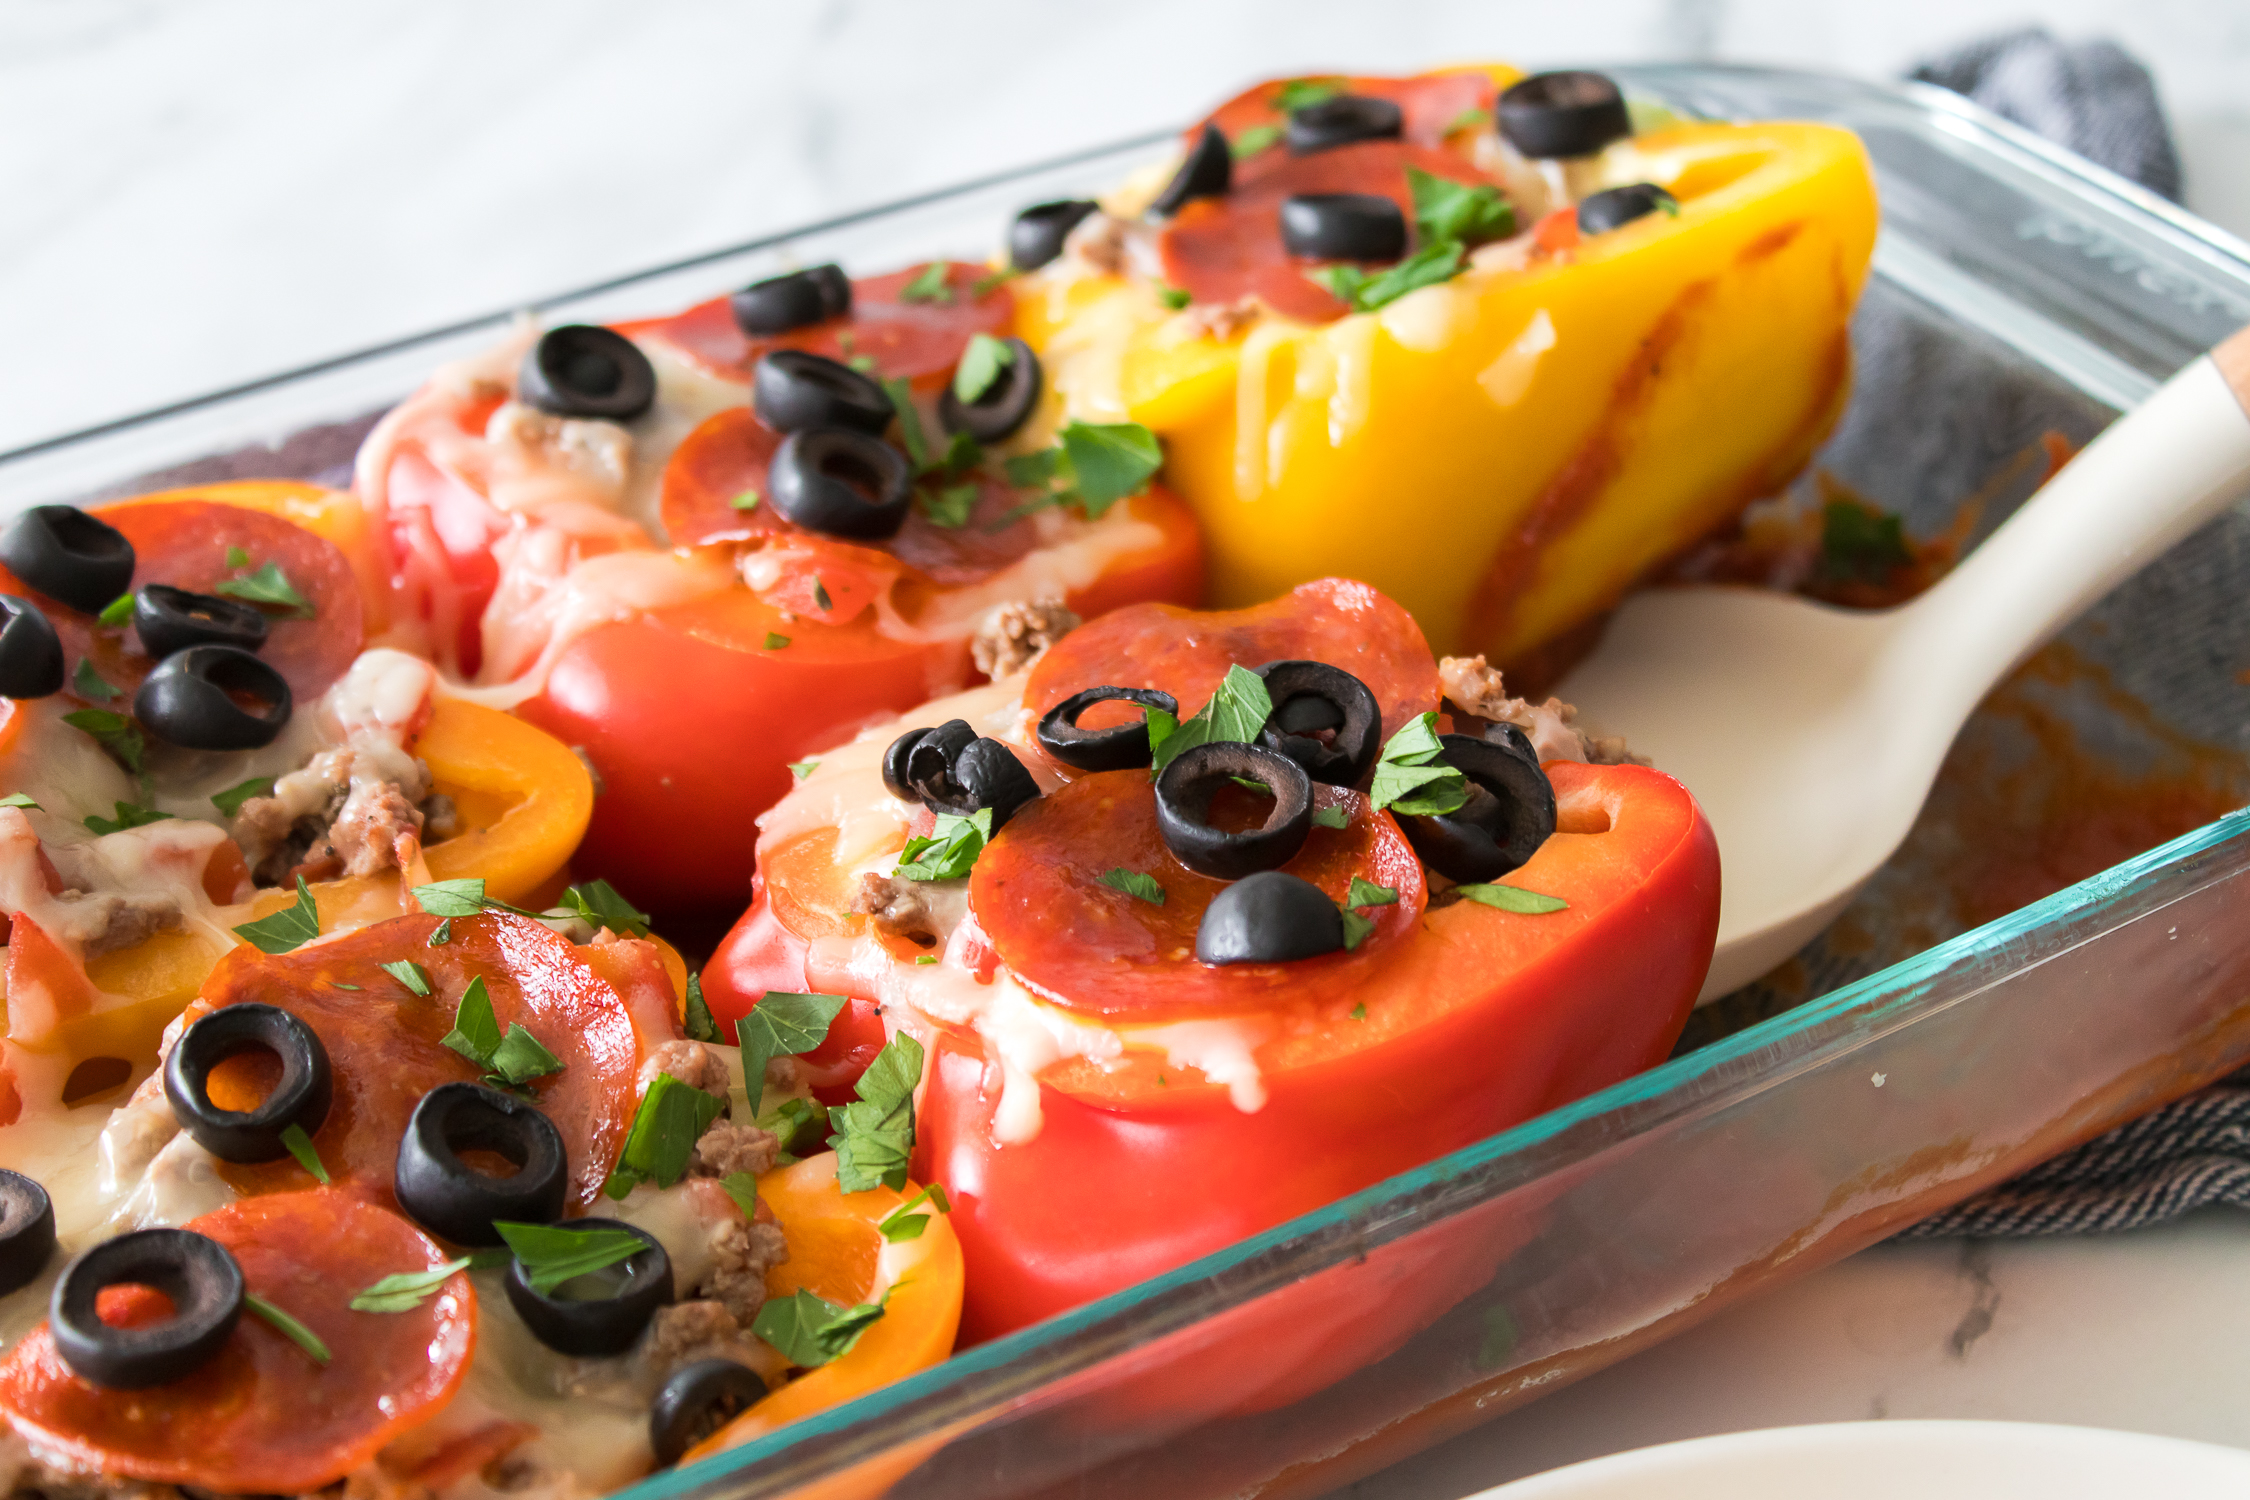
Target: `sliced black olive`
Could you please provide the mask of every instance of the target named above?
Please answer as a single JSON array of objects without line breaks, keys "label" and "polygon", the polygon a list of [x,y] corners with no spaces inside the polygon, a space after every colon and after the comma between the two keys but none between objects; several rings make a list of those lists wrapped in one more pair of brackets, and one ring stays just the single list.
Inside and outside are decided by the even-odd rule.
[{"label": "sliced black olive", "polygon": [[1098,685],[1074,695],[1049,710],[1038,723],[1036,734],[1043,749],[1057,760],[1080,770],[1095,771],[1126,769],[1150,765],[1153,758],[1145,717],[1101,730],[1082,729],[1076,721],[1089,709],[1101,702],[1128,702],[1177,716],[1178,704],[1174,696],[1157,690]]},{"label": "sliced black olive", "polygon": [[225,645],[252,652],[260,650],[267,640],[270,626],[264,613],[252,605],[213,595],[196,593],[164,584],[146,584],[135,594],[133,621],[142,646],[152,657],[162,658],[192,646],[204,644]]},{"label": "sliced black olive", "polygon": [[1050,263],[1061,255],[1068,236],[1083,220],[1098,211],[1099,205],[1091,200],[1061,200],[1031,206],[1020,212],[1010,226],[1008,237],[1011,264],[1019,271],[1030,271]]},{"label": "sliced black olive", "polygon": [[[231,1162],[250,1163],[278,1160],[289,1154],[282,1133],[293,1124],[311,1136],[327,1117],[334,1097],[330,1059],[318,1035],[302,1019],[279,1007],[253,1002],[226,1006],[207,1014],[186,1029],[165,1060],[164,1093],[180,1125],[212,1155]],[[281,1077],[258,1107],[242,1112],[219,1107],[209,1097],[208,1082],[211,1071],[225,1059],[251,1050],[272,1053],[282,1064]]]},{"label": "sliced black olive", "polygon": [[129,589],[135,565],[134,548],[121,532],[78,508],[65,505],[44,505],[23,512],[0,533],[0,561],[27,586],[81,612],[97,614]]},{"label": "sliced black olive", "polygon": [[1582,234],[1598,234],[1619,228],[1668,206],[1676,210],[1677,200],[1663,188],[1644,182],[1612,188],[1588,196],[1577,204],[1577,219]]},{"label": "sliced black olive", "polygon": [[823,427],[840,427],[880,437],[893,418],[895,411],[883,387],[870,376],[833,359],[799,350],[776,350],[759,360],[753,375],[753,406],[760,420],[777,432],[794,432]]},{"label": "sliced black olive", "polygon": [[[96,1385],[116,1389],[144,1388],[183,1379],[217,1355],[241,1314],[245,1296],[244,1277],[233,1255],[214,1239],[184,1229],[158,1228],[130,1232],[98,1244],[77,1257],[63,1271],[50,1301],[50,1328],[58,1355],[75,1374]],[[171,1318],[134,1328],[115,1327],[98,1316],[97,1299],[101,1290],[120,1285],[141,1285],[162,1293],[172,1304]]]},{"label": "sliced black olive", "polygon": [[[1312,784],[1303,767],[1275,748],[1231,742],[1209,742],[1180,753],[1158,776],[1155,787],[1158,829],[1168,848],[1189,870],[1214,878],[1232,880],[1284,865],[1300,851],[1311,831]],[[1213,797],[1236,778],[1261,783],[1273,794],[1273,807],[1261,827],[1228,833],[1207,822]]]},{"label": "sliced black olive", "polygon": [[891,751],[901,771],[902,797],[916,801],[924,800],[924,785],[934,788],[941,797],[950,797],[959,790],[951,784],[951,768],[956,757],[977,739],[975,731],[965,720],[955,719],[925,730],[912,731],[901,739],[912,739],[903,752],[895,741]]},{"label": "sliced black olive", "polygon": [[[562,1216],[568,1183],[565,1145],[557,1127],[532,1102],[477,1084],[457,1081],[435,1088],[416,1105],[400,1143],[395,1167],[395,1193],[401,1207],[426,1229],[460,1245],[491,1246],[503,1243],[493,1221],[550,1223]],[[508,1177],[488,1176],[461,1160],[458,1152],[473,1149],[497,1153],[519,1169]]]},{"label": "sliced black olive", "polygon": [[965,432],[982,444],[995,444],[1016,432],[1030,418],[1042,388],[1042,370],[1036,355],[1024,340],[1011,338],[1002,341],[1013,355],[974,402],[960,402],[950,384],[938,400],[938,417],[948,432]]},{"label": "sliced black olive", "polygon": [[652,405],[657,390],[653,365],[631,340],[610,329],[594,325],[567,325],[548,330],[527,353],[518,373],[517,399],[542,411],[561,416],[625,421],[640,416]]},{"label": "sliced black olive", "polygon": [[969,731],[965,721],[955,720],[928,732],[906,755],[907,786],[914,796],[935,811],[965,817],[988,808],[992,814],[992,829],[996,834],[1016,812],[1041,794],[1036,780],[1006,745],[991,738],[961,737]]},{"label": "sliced black olive", "polygon": [[16,596],[0,595],[0,698],[27,699],[46,697],[60,690],[65,682],[65,658],[58,634],[43,612],[31,602]]},{"label": "sliced black olive", "polygon": [[908,760],[913,750],[928,731],[924,729],[912,729],[898,736],[886,750],[882,765],[882,777],[887,789],[896,797],[908,801],[918,801],[919,797],[907,780]]},{"label": "sliced black olive", "polygon": [[1169,183],[1150,205],[1151,211],[1160,216],[1172,216],[1193,199],[1224,195],[1231,187],[1231,151],[1226,137],[1214,126],[1206,125],[1202,133]]},{"label": "sliced black olive", "polygon": [[1342,94],[1290,111],[1285,131],[1285,145],[1292,154],[1309,154],[1360,141],[1399,138],[1403,132],[1403,112],[1395,101],[1371,96]]},{"label": "sliced black olive", "polygon": [[904,455],[875,436],[843,428],[817,428],[789,434],[781,443],[769,465],[768,484],[772,505],[791,521],[811,531],[858,540],[884,540],[896,535],[907,519],[914,472]]},{"label": "sliced black olive", "polygon": [[37,1279],[52,1255],[58,1241],[51,1198],[38,1182],[16,1171],[0,1167],[0,1296],[11,1294]]},{"label": "sliced black olive", "polygon": [[[133,712],[150,733],[172,744],[194,750],[237,750],[257,748],[270,743],[290,721],[293,698],[288,683],[273,667],[249,652],[223,645],[197,645],[167,656],[146,678],[134,697]],[[243,698],[264,704],[262,708],[244,707]]]},{"label": "sliced black olive", "polygon": [[[1319,661],[1284,659],[1257,668],[1276,710],[1258,741],[1285,754],[1304,768],[1312,781],[1353,788],[1362,784],[1373,770],[1381,750],[1381,708],[1371,690],[1354,675]],[[1326,742],[1316,736],[1329,733]]]},{"label": "sliced black olive", "polygon": [[674,1272],[667,1252],[656,1238],[636,1226],[608,1218],[582,1218],[569,1221],[570,1230],[618,1230],[643,1239],[647,1248],[584,1280],[608,1278],[619,1282],[612,1291],[594,1291],[589,1295],[563,1295],[579,1289],[576,1282],[564,1282],[545,1295],[532,1287],[519,1260],[511,1262],[504,1282],[508,1299],[534,1336],[547,1346],[565,1355],[595,1357],[622,1354],[636,1342],[658,1308],[674,1301]]},{"label": "sliced black olive", "polygon": [[1500,132],[1523,156],[1534,158],[1566,158],[1588,156],[1633,133],[1627,108],[1614,81],[1600,73],[1588,71],[1559,71],[1531,75],[1502,93],[1495,109]]},{"label": "sliced black olive", "polygon": [[1297,194],[1284,200],[1279,213],[1283,247],[1292,255],[1330,259],[1372,261],[1395,260],[1405,253],[1407,233],[1405,218],[1397,204],[1383,195],[1352,193]]},{"label": "sliced black olive", "polygon": [[768,336],[846,315],[852,308],[852,285],[839,265],[830,263],[756,282],[731,295],[730,304],[737,325],[749,336]]},{"label": "sliced black olive", "polygon": [[1455,813],[1436,816],[1401,816],[1398,821],[1410,844],[1429,867],[1460,883],[1487,882],[1513,871],[1529,860],[1555,828],[1556,804],[1553,789],[1528,738],[1512,724],[1494,724],[1483,739],[1455,734],[1440,736],[1443,761],[1466,773],[1470,800]]},{"label": "sliced black olive", "polygon": [[729,1360],[714,1358],[693,1362],[678,1369],[665,1382],[652,1403],[649,1419],[649,1441],[659,1467],[675,1465],[693,1446],[711,1436],[768,1391],[761,1377],[745,1366]]},{"label": "sliced black olive", "polygon": [[1320,888],[1299,877],[1280,870],[1265,870],[1230,884],[1211,901],[1198,925],[1196,958],[1210,964],[1291,962],[1340,950],[1345,945],[1341,911]]}]

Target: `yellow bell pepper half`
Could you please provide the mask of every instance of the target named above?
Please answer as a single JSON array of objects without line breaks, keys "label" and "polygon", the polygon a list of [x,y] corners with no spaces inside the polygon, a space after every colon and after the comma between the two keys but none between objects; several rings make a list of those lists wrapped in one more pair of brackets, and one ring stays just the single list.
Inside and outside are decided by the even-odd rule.
[{"label": "yellow bell pepper half", "polygon": [[[579,758],[558,740],[506,713],[442,697],[408,749],[429,764],[436,791],[454,799],[464,831],[424,851],[431,880],[483,877],[492,898],[518,904],[561,872],[591,817],[591,778]],[[164,1027],[187,1006],[223,952],[208,936],[174,929],[89,961],[86,975],[103,994],[97,1006],[64,1022],[46,1037],[8,1039],[34,1052],[66,1054],[73,1064],[99,1058],[120,1058],[137,1068],[153,1060]],[[311,884],[323,930],[398,915],[407,900],[397,871]],[[269,915],[294,901],[293,892],[266,891],[244,906],[221,909],[216,920],[228,929]]]},{"label": "yellow bell pepper half", "polygon": [[886,1240],[878,1226],[922,1192],[914,1183],[901,1192],[881,1187],[847,1195],[837,1188],[835,1155],[829,1151],[774,1170],[758,1178],[759,1200],[771,1209],[786,1238],[790,1258],[767,1275],[768,1297],[790,1297],[802,1288],[844,1307],[880,1300],[885,1310],[844,1354],[774,1390],[688,1454],[686,1462],[748,1443],[802,1417],[842,1403],[940,1362],[951,1353],[960,1317],[965,1272],[959,1243],[946,1217],[927,1198],[914,1210],[928,1220],[914,1239]]},{"label": "yellow bell pepper half", "polygon": [[1132,276],[1040,272],[1018,283],[1019,333],[1043,354],[1066,416],[1142,422],[1165,440],[1167,480],[1204,522],[1214,606],[1244,607],[1326,574],[1361,578],[1408,605],[1439,652],[1483,652],[1501,665],[1537,666],[1542,649],[1601,617],[1636,580],[1789,479],[1830,429],[1848,392],[1848,321],[1867,272],[1878,216],[1866,152],[1852,133],[1821,125],[1686,123],[1621,140],[1572,174],[1587,190],[1648,180],[1670,190],[1679,209],[1532,254],[1525,240],[1484,248],[1455,279],[1322,326],[1266,315],[1223,339],[1163,304],[1158,286]]}]

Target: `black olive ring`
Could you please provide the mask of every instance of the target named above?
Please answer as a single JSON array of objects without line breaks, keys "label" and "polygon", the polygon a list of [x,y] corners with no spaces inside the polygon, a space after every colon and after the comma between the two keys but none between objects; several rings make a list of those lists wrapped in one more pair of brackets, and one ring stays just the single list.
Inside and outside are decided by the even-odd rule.
[{"label": "black olive ring", "polygon": [[[1234,880],[1286,864],[1301,850],[1311,830],[1312,782],[1301,765],[1278,750],[1261,745],[1216,741],[1192,747],[1175,758],[1156,779],[1155,790],[1158,831],[1172,854],[1193,872],[1217,879]],[[1234,777],[1264,784],[1274,797],[1274,807],[1261,827],[1229,833],[1210,826],[1206,820],[1214,795]]]},{"label": "black olive ring", "polygon": [[1342,94],[1290,111],[1285,130],[1285,145],[1292,154],[1305,155],[1361,141],[1400,138],[1403,133],[1403,110],[1395,101],[1374,96]]},{"label": "black olive ring", "polygon": [[1593,155],[1613,141],[1633,134],[1629,113],[1615,82],[1601,73],[1586,71],[1557,71],[1532,75],[1517,82],[1502,94],[1496,105],[1496,122],[1501,132],[1520,153],[1529,158],[1567,158]]},{"label": "black olive ring", "polygon": [[887,790],[904,801],[920,802],[923,796],[911,781],[913,753],[927,741],[936,760],[925,762],[925,772],[933,776],[942,774],[956,755],[977,737],[965,720],[954,719],[934,727],[910,729],[895,739],[885,753],[882,774]]},{"label": "black olive ring", "polygon": [[760,358],[753,372],[753,407],[759,419],[772,430],[786,433],[836,426],[880,437],[894,417],[894,409],[883,387],[872,377],[831,358],[795,349],[780,349]]},{"label": "black olive ring", "polygon": [[518,371],[517,399],[544,412],[566,417],[627,421],[648,411],[656,396],[656,377],[649,359],[629,338],[599,325],[564,325],[547,331],[527,353]]},{"label": "black olive ring", "polygon": [[164,584],[144,584],[134,597],[133,624],[142,646],[152,657],[163,658],[192,646],[206,644],[226,645],[254,653],[267,642],[270,625],[263,612],[251,605],[213,595],[198,593]]},{"label": "black olive ring", "polygon": [[[1369,777],[1381,753],[1381,708],[1372,691],[1356,676],[1325,663],[1311,660],[1280,660],[1257,667],[1275,709],[1258,743],[1277,749],[1305,768],[1313,782],[1357,788]],[[1327,744],[1313,736],[1324,730],[1332,733]]]},{"label": "black olive ring", "polygon": [[0,561],[28,587],[86,614],[97,614],[130,589],[135,563],[133,544],[118,530],[75,506],[46,504],[24,511],[0,533]]},{"label": "black olive ring", "polygon": [[734,1361],[715,1358],[696,1361],[678,1369],[665,1382],[652,1403],[649,1416],[649,1441],[659,1467],[668,1467],[678,1462],[695,1444],[711,1436],[736,1415],[768,1392],[759,1374]]},{"label": "black olive ring", "polygon": [[50,1259],[58,1240],[51,1197],[37,1181],[16,1171],[0,1168],[0,1297],[15,1292],[35,1280]]},{"label": "black olive ring", "polygon": [[[268,1004],[251,1002],[225,1006],[204,1016],[186,1029],[165,1060],[164,1089],[174,1115],[200,1146],[223,1160],[240,1163],[272,1162],[289,1154],[282,1134],[293,1124],[311,1136],[326,1119],[333,1101],[333,1078],[329,1055],[314,1029],[291,1012]],[[208,1086],[210,1072],[228,1057],[259,1049],[276,1055],[282,1063],[282,1076],[259,1106],[247,1111],[226,1110],[210,1101]]]},{"label": "black olive ring", "polygon": [[620,1263],[626,1279],[613,1295],[578,1300],[537,1292],[525,1277],[521,1260],[511,1261],[504,1281],[508,1300],[534,1336],[549,1348],[570,1356],[599,1357],[624,1353],[638,1339],[658,1308],[673,1302],[675,1294],[673,1267],[663,1244],[643,1229],[609,1218],[580,1218],[568,1224],[571,1230],[620,1230],[642,1239],[647,1247]]},{"label": "black olive ring", "polygon": [[896,535],[908,517],[914,471],[903,454],[875,436],[846,428],[826,427],[790,433],[778,447],[768,468],[768,486],[772,503],[786,518],[810,531],[858,540],[882,540]]},{"label": "black olive ring", "polygon": [[919,742],[909,747],[904,757],[905,783],[911,795],[935,811],[965,817],[983,809],[992,812],[992,832],[997,833],[1021,808],[1042,795],[1037,782],[1009,748],[996,739],[975,737],[965,721],[955,720],[923,733]]},{"label": "black olive ring", "polygon": [[852,284],[839,265],[829,263],[755,282],[730,296],[730,307],[738,327],[750,337],[770,336],[849,314],[853,301]]},{"label": "black olive ring", "polygon": [[1165,218],[1176,214],[1189,202],[1197,198],[1222,196],[1231,189],[1232,155],[1227,138],[1216,126],[1206,125],[1173,177],[1150,205],[1150,212]]},{"label": "black olive ring", "polygon": [[[133,713],[152,734],[168,743],[194,750],[238,750],[259,748],[275,740],[290,719],[294,700],[288,683],[274,667],[247,651],[225,645],[196,645],[165,657],[144,681],[134,698]],[[256,711],[243,707],[237,696],[263,701],[264,709]]]},{"label": "black olive ring", "polygon": [[[239,1264],[223,1244],[185,1229],[161,1228],[130,1232],[97,1245],[78,1256],[64,1270],[50,1301],[50,1328],[58,1355],[75,1374],[96,1385],[116,1389],[141,1389],[187,1377],[217,1354],[240,1318],[246,1287]],[[113,1326],[98,1316],[98,1293],[118,1285],[144,1285],[164,1294],[173,1306],[170,1319],[133,1329]]]},{"label": "black olive ring", "polygon": [[[401,1207],[424,1228],[459,1245],[496,1246],[504,1243],[493,1221],[550,1223],[562,1217],[568,1187],[566,1149],[558,1128],[532,1102],[474,1083],[454,1082],[436,1087],[417,1104],[398,1147],[394,1190]],[[457,1152],[468,1149],[491,1150],[519,1168],[511,1177],[488,1176],[462,1161]]]},{"label": "black olive ring", "polygon": [[1199,922],[1196,944],[1197,959],[1213,964],[1290,962],[1338,951],[1345,945],[1341,910],[1317,885],[1282,870],[1265,870],[1230,884],[1213,899]]},{"label": "black olive ring", "polygon": [[1033,205],[1021,211],[1011,223],[1008,240],[1011,264],[1017,271],[1031,271],[1050,263],[1062,254],[1068,235],[1086,218],[1098,211],[1099,205],[1092,200],[1062,200]]},{"label": "black olive ring", "polygon": [[1145,717],[1097,731],[1079,727],[1078,720],[1088,709],[1102,702],[1128,702],[1176,716],[1179,708],[1176,698],[1159,690],[1097,685],[1055,704],[1040,720],[1035,733],[1042,748],[1057,761],[1084,771],[1106,771],[1148,766],[1153,758]]},{"label": "black olive ring", "polygon": [[1404,255],[1408,238],[1405,217],[1396,202],[1380,194],[1350,193],[1311,193],[1294,195],[1281,202],[1279,222],[1284,249],[1293,256],[1356,261],[1393,261]]},{"label": "black olive ring", "polygon": [[43,612],[32,602],[16,596],[0,594],[0,650],[0,698],[30,699],[48,696],[60,690],[65,682],[65,658],[58,634]]},{"label": "black olive ring", "polygon": [[1018,337],[1002,341],[1012,356],[982,393],[972,402],[962,402],[949,384],[940,397],[937,408],[939,420],[948,432],[965,432],[981,444],[996,444],[1018,431],[1030,417],[1039,399],[1043,383],[1041,364],[1031,347]]},{"label": "black olive ring", "polygon": [[1654,213],[1668,205],[1677,210],[1677,200],[1666,190],[1652,183],[1641,182],[1608,189],[1588,196],[1577,204],[1577,221],[1581,234],[1600,234],[1619,228]]},{"label": "black olive ring", "polygon": [[1470,799],[1459,811],[1444,815],[1401,816],[1398,821],[1409,842],[1426,865],[1457,883],[1489,882],[1524,865],[1554,830],[1557,810],[1553,789],[1528,738],[1512,724],[1493,724],[1483,739],[1454,733],[1441,736],[1442,760],[1467,775]]}]

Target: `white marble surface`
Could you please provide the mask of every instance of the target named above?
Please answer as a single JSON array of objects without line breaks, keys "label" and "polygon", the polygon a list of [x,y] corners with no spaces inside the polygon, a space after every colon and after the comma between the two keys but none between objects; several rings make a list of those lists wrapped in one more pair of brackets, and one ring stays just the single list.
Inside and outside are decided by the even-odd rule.
[{"label": "white marble surface", "polygon": [[[2109,34],[2151,62],[2180,132],[2191,206],[2250,236],[2250,5],[2238,0],[1573,0],[1386,0],[1158,0],[1071,7],[1020,0],[789,0],[785,3],[456,0],[0,0],[0,449],[835,212],[1171,123],[1253,76],[1347,65],[1369,72],[1493,54],[1529,63],[1713,56],[1884,76],[1954,42],[2037,18],[2065,35]],[[2250,1226],[2222,1213],[2120,1240],[2001,1247],[1970,1263],[1958,1246],[1882,1247],[1785,1289],[1354,1489],[1353,1496],[1439,1500],[1600,1452],[1741,1427],[1879,1416],[1995,1416],[2089,1423],[2250,1444]]]}]

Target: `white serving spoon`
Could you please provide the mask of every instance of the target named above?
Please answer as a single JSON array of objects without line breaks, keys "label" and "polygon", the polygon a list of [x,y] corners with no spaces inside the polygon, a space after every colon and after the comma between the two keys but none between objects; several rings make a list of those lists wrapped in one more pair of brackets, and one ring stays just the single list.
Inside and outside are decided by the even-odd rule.
[{"label": "white serving spoon", "polygon": [[1830,921],[1903,841],[1960,726],[1992,685],[2100,597],[2223,510],[2250,486],[2250,328],[2197,359],[2103,433],[1933,589],[1900,608],[1851,612],[1768,590],[1708,586],[1642,591],[1620,608],[1599,648],[1557,689],[1593,726],[1618,734],[1693,791],[1712,822],[1722,851],[1723,889],[1718,947],[1702,998],[1721,996],[1785,960]]}]

